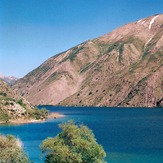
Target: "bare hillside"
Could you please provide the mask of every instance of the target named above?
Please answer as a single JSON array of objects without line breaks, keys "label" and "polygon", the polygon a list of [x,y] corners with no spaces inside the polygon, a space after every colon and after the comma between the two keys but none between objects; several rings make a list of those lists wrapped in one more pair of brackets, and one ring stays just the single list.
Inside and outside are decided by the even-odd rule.
[{"label": "bare hillside", "polygon": [[37,68],[18,81],[13,86],[14,90],[18,92],[29,100],[33,105],[58,105],[81,106],[120,106],[143,107],[163,106],[163,15],[155,15],[123,26],[105,35],[95,39],[87,41],[49,59]]}]

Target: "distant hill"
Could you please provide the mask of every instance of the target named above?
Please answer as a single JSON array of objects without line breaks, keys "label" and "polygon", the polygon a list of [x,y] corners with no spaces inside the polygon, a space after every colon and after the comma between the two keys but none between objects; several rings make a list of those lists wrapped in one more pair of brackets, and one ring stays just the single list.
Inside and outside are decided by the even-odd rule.
[{"label": "distant hill", "polygon": [[11,76],[5,76],[1,74],[0,75],[0,79],[6,82],[7,84],[11,85],[15,83],[18,79],[17,77]]},{"label": "distant hill", "polygon": [[1,80],[0,81],[0,123],[8,123],[12,122],[16,123],[29,122],[33,120],[37,120],[41,119],[41,120],[45,119],[47,115],[46,116],[47,112],[44,110],[39,110],[37,109],[33,106],[26,100],[22,97],[16,94],[6,83]]},{"label": "distant hill", "polygon": [[18,92],[29,100],[33,105],[46,105],[87,106],[119,106],[142,107],[154,107],[163,106],[163,14],[148,17],[126,25],[119,28],[105,35],[95,39],[87,41],[49,59],[37,68],[29,73],[24,78],[20,79],[14,84],[13,88]]}]

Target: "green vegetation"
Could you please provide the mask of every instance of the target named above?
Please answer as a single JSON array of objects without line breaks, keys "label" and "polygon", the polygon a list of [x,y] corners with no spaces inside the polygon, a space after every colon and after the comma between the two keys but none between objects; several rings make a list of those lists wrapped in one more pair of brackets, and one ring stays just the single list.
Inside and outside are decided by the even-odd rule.
[{"label": "green vegetation", "polygon": [[66,71],[62,72],[63,73],[59,72],[55,72],[49,76],[46,80],[48,83],[51,82],[53,82],[55,80],[59,80],[60,79],[62,75],[66,74]]},{"label": "green vegetation", "polygon": [[28,112],[29,118],[33,118],[37,120],[42,120],[47,119],[48,114],[48,110],[44,109],[45,108],[38,110],[40,109],[34,108],[30,110],[28,110]]},{"label": "green vegetation", "polygon": [[90,63],[86,64],[82,69],[81,67],[80,74],[81,74],[85,72],[91,68],[94,64],[95,63]]},{"label": "green vegetation", "polygon": [[121,85],[117,84],[115,87],[115,91],[116,93],[120,92],[121,88]]},{"label": "green vegetation", "polygon": [[114,43],[116,44],[113,44],[109,46],[108,47],[106,51],[105,52],[105,53],[109,53],[113,50],[116,49],[117,51],[118,43]]},{"label": "green vegetation", "polygon": [[21,146],[21,142],[17,139],[14,137],[10,135],[5,136],[1,135],[0,136],[0,163],[28,163],[30,162],[27,156],[23,151]]},{"label": "green vegetation", "polygon": [[34,77],[32,76],[37,76],[37,78],[40,78],[41,74],[43,74],[47,72],[51,67],[48,65],[42,65],[40,66],[34,70],[32,71],[28,74],[27,73],[26,80],[30,80]]},{"label": "green vegetation", "polygon": [[22,99],[21,99],[17,101],[18,104],[22,106],[22,107],[26,109],[26,105],[24,104]]},{"label": "green vegetation", "polygon": [[[3,103],[1,99],[0,104],[0,122],[5,123],[10,123],[11,120],[14,120],[18,118],[29,119],[43,120],[47,119],[48,113],[49,112],[45,109],[40,109],[32,107],[30,107],[26,104],[24,103],[22,99],[21,99],[17,101],[11,99],[5,98],[4,100],[3,98]],[[22,108],[23,109],[18,109],[19,107],[17,108],[16,104],[19,104]]]},{"label": "green vegetation", "polygon": [[7,111],[3,110],[0,108],[0,122],[8,123],[11,117],[7,114]]},{"label": "green vegetation", "polygon": [[[48,113],[49,112],[45,109],[41,109],[35,108],[30,105],[26,104],[23,100],[24,99],[20,99],[16,100],[11,98],[5,97],[1,98],[0,99],[0,122],[5,123],[10,123],[12,119],[13,120],[16,120],[17,118],[30,119],[43,120],[47,119]],[[18,103],[20,106],[22,107],[18,107]]]},{"label": "green vegetation", "polygon": [[68,60],[68,59],[72,62],[73,62],[78,53],[83,49],[84,49],[84,44],[82,45],[78,47],[78,46],[73,48],[72,51],[72,53],[67,57],[62,60],[62,62],[64,62]]},{"label": "green vegetation", "polygon": [[49,137],[42,142],[41,147],[42,152],[45,154],[45,163],[55,163],[53,162],[62,163],[104,163],[104,159],[106,156],[106,154],[102,146],[97,143],[93,133],[89,128],[83,125],[79,125],[74,123],[73,121],[69,121],[68,123],[64,123],[60,125],[59,125],[62,130],[63,131],[56,136],[57,137],[51,138]]},{"label": "green vegetation", "polygon": [[17,103],[21,105],[22,107],[24,104],[22,99],[20,99],[20,101],[19,99]]},{"label": "green vegetation", "polygon": [[59,76],[60,74],[56,72],[54,72],[54,73],[50,75],[50,77],[46,80],[49,82],[56,80],[58,78],[59,81]]},{"label": "green vegetation", "polygon": [[147,57],[150,53],[147,51],[146,50],[143,54],[142,59],[143,61],[146,57],[146,55]]},{"label": "green vegetation", "polygon": [[6,93],[2,92],[0,92],[0,95],[6,97],[8,95]]},{"label": "green vegetation", "polygon": [[132,97],[133,99],[135,95],[136,96],[143,88],[142,88],[145,84],[146,79],[147,81],[148,76],[147,76],[143,78],[138,82],[138,83],[129,93],[127,97],[124,101],[124,103],[129,103],[127,102],[131,101]]},{"label": "green vegetation", "polygon": [[127,38],[122,41],[118,41],[113,44],[112,44],[105,46],[109,48],[107,48],[105,53],[109,53],[113,50],[115,49],[117,51],[118,49],[120,54],[124,53],[123,52],[123,49],[125,44],[133,44],[139,51],[143,51],[142,50],[144,46],[144,42],[138,38],[136,37],[129,37],[131,38]]}]

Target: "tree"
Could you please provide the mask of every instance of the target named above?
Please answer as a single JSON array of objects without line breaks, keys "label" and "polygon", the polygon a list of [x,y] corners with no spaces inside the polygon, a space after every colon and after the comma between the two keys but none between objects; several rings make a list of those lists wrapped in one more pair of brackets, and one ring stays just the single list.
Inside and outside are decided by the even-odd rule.
[{"label": "tree", "polygon": [[69,121],[68,123],[64,123],[58,126],[62,129],[62,132],[57,135],[56,137],[52,138],[50,137],[46,139],[42,142],[41,147],[42,153],[46,154],[45,155],[45,163],[96,163],[104,163],[104,159],[106,156],[106,154],[102,146],[97,143],[95,137],[93,133],[87,126],[75,124],[73,121]]},{"label": "tree", "polygon": [[21,146],[21,142],[13,136],[12,135],[8,135],[6,136],[0,135],[0,163],[29,163],[28,157],[26,155],[23,151]]}]

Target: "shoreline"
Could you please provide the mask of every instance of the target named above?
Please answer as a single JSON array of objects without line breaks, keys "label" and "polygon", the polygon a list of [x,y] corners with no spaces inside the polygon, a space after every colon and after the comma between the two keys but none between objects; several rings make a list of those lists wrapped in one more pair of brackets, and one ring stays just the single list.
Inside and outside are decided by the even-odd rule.
[{"label": "shoreline", "polygon": [[55,118],[53,119],[61,118],[65,117],[65,115],[57,112],[52,112],[48,115],[48,119],[50,119]]},{"label": "shoreline", "polygon": [[71,108],[69,107],[76,108],[82,108],[86,109],[90,108],[88,109],[93,108],[98,109],[102,108],[111,109],[162,109],[163,107],[153,106],[147,106],[149,107],[141,106],[100,106],[102,105],[89,106],[85,105],[87,106],[83,106],[69,105],[37,105],[40,106],[44,106],[42,107],[50,106],[55,107],[59,108],[57,107],[64,108]]},{"label": "shoreline", "polygon": [[8,123],[0,122],[0,125],[13,124],[23,124],[38,123],[45,122],[49,119],[53,119],[62,118],[66,116],[62,114],[57,112],[53,112],[51,113],[47,116],[47,119],[38,119],[40,120],[32,119],[23,119],[19,118],[15,120],[10,120]]}]

